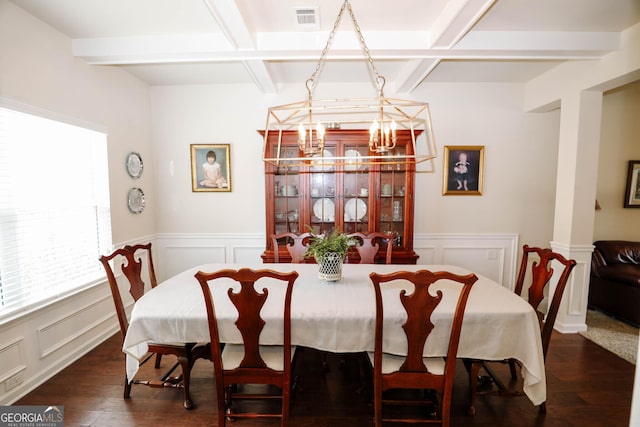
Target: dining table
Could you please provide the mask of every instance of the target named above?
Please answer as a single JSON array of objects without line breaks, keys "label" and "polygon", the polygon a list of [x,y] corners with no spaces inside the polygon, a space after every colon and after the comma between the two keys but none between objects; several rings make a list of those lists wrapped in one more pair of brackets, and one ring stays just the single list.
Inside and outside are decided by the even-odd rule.
[{"label": "dining table", "polygon": [[[269,269],[282,272],[297,271],[299,275],[294,285],[291,304],[291,328],[292,344],[337,353],[374,351],[375,297],[369,273],[385,274],[400,271],[448,271],[462,276],[472,272],[460,266],[444,265],[343,264],[342,279],[333,283],[319,280],[317,264],[236,264],[210,263],[190,268],[160,283],[141,297],[135,304],[131,312],[128,330],[123,343],[123,350],[126,354],[127,377],[132,380],[138,370],[139,362],[147,352],[149,343],[205,343],[210,341],[208,321],[202,291],[195,275],[198,271],[211,272],[223,269]],[[523,391],[535,406],[546,401],[546,381],[539,322],[536,312],[527,301],[493,280],[477,274],[478,279],[471,291],[465,311],[457,358],[493,360],[517,359],[522,365]],[[432,315],[434,329],[425,346],[424,355],[430,357],[444,356],[460,286],[452,281],[442,280],[435,285],[444,292],[442,300]],[[226,290],[239,285],[230,280],[222,286],[212,286],[221,343],[241,343],[241,336],[233,324],[237,318],[237,312],[226,296]],[[272,297],[285,290],[269,280],[256,282],[256,289],[268,288],[270,296],[260,314],[267,323],[261,337],[261,345],[282,344],[282,323],[268,321],[282,317],[282,299]],[[401,327],[406,315],[397,297],[385,301],[384,350],[392,353],[403,354],[407,344]]]}]

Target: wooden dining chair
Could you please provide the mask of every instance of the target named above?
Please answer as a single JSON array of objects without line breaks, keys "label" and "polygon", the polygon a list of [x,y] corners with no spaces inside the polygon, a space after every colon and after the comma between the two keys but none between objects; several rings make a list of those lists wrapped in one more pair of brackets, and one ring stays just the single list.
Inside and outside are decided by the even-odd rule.
[{"label": "wooden dining chair", "polygon": [[[548,248],[530,247],[524,244],[522,258],[514,292],[523,297],[525,279],[529,279],[527,290],[527,300],[537,313],[540,326],[543,355],[545,360],[549,346],[555,321],[563,294],[571,272],[576,264],[576,260],[568,259]],[[470,394],[470,401],[469,414],[474,415],[476,411],[475,404],[477,394],[487,395],[488,394],[506,397],[520,396],[524,394],[521,390],[515,388],[518,378],[518,360],[512,359],[492,362],[475,359],[465,359],[464,362],[469,374]],[[555,261],[563,268],[552,296],[551,296],[545,313],[541,311],[542,302],[545,297],[545,290],[555,272],[551,265]],[[491,367],[491,363],[509,364],[510,381],[507,385]],[[540,413],[546,413],[546,403],[544,401],[539,407]],[[487,373],[486,377],[478,375],[482,369]]]},{"label": "wooden dining chair", "polygon": [[[130,295],[135,303],[148,290],[156,287],[157,283],[152,256],[151,243],[144,244],[128,245],[114,251],[108,255],[101,256],[100,260],[105,270],[110,287],[120,327],[121,337],[123,341],[127,333],[129,324],[125,304],[112,264],[120,263],[120,269],[127,281]],[[188,409],[194,407],[189,392],[190,372],[195,360],[200,357],[207,357],[208,348],[201,346],[196,347],[196,343],[184,343],[167,344],[149,343],[148,348],[148,354],[141,360],[140,365],[144,364],[156,354],[155,367],[160,368],[163,355],[173,355],[177,357],[177,362],[158,380],[127,379],[125,373],[124,399],[130,398],[132,384],[142,384],[154,387],[161,387],[184,388],[184,407]],[[173,377],[171,375],[179,364],[183,373],[179,376]],[[146,274],[148,278],[148,286],[146,286],[143,277],[144,264],[146,264]]]},{"label": "wooden dining chair", "polygon": [[360,259],[359,263],[364,264],[372,264],[376,263],[375,258],[379,251],[381,243],[385,242],[385,264],[392,264],[392,243],[388,235],[380,232],[373,232],[369,234],[365,234],[360,232],[350,233],[349,237],[356,239],[358,243],[355,247]]},{"label": "wooden dining chair", "polygon": [[[375,334],[375,350],[368,355],[373,367],[374,397],[374,421],[376,427],[381,427],[383,422],[398,422],[415,423],[420,422],[439,423],[445,427],[450,426],[450,409],[457,353],[465,308],[472,286],[477,280],[475,274],[461,276],[445,271],[435,272],[421,270],[415,272],[401,271],[389,274],[370,273],[370,277],[374,287],[376,307]],[[437,306],[441,303],[444,292],[456,293],[457,302],[448,339],[446,358],[423,358],[425,346],[434,327],[431,317]],[[392,349],[383,348],[385,315],[383,309],[387,298],[398,298],[406,312],[406,320],[402,326],[406,337],[406,357],[387,351]],[[424,419],[424,412],[412,413],[407,410],[407,405],[434,405],[433,419]],[[419,400],[405,395],[395,398],[388,393],[392,388],[396,392],[402,389],[423,392]],[[443,281],[462,284],[455,289],[429,291],[438,287],[437,283]],[[397,285],[398,281],[412,284],[413,289],[406,290]],[[425,401],[422,397],[435,395],[439,395],[439,400]],[[393,406],[399,406],[404,409],[397,413],[392,413]],[[383,413],[383,408],[387,408],[387,412]]]},{"label": "wooden dining chair", "polygon": [[311,233],[307,233],[297,234],[288,232],[272,235],[272,239],[274,254],[276,264],[280,262],[280,258],[279,249],[280,243],[284,244],[291,258],[291,263],[303,263],[305,259],[305,254],[311,237]]},{"label": "wooden dining chair", "polygon": [[[298,272],[282,273],[271,270],[252,270],[245,267],[238,270],[226,269],[211,273],[199,272],[195,275],[202,289],[207,313],[211,343],[219,344],[211,346],[217,398],[217,412],[218,426],[224,426],[228,418],[240,418],[277,417],[281,418],[281,425],[286,426],[288,422],[290,399],[292,354],[296,351],[291,345],[291,301],[294,282],[298,276]],[[212,289],[217,287],[224,291],[224,295],[236,308],[238,315],[235,324],[242,338],[242,343],[221,343],[215,306],[220,303],[213,295]],[[260,345],[260,336],[266,324],[260,313],[268,298],[273,298],[277,296],[283,296],[282,329],[282,345]],[[253,411],[240,412],[234,403],[241,400],[275,399],[281,399],[280,413],[259,412],[255,407]],[[241,385],[256,385],[273,385],[280,389],[277,394],[255,390],[243,390]],[[272,284],[285,287],[282,293],[273,288],[258,290],[267,280]],[[233,290],[236,283],[240,285],[239,289]]]}]

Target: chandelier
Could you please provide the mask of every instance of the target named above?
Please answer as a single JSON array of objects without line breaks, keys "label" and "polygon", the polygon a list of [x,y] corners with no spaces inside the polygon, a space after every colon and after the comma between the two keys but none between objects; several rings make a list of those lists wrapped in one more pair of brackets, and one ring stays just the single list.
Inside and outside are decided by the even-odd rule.
[{"label": "chandelier", "polygon": [[[384,97],[385,78],[379,74],[356,19],[349,0],[344,0],[328,39],[313,73],[306,81],[307,100],[269,108],[264,136],[263,160],[277,167],[284,166],[300,166],[309,165],[312,159],[317,162],[321,156],[323,165],[343,165],[396,164],[421,163],[436,157],[436,152],[428,104],[423,102],[388,98]],[[369,68],[374,78],[376,97],[343,99],[313,100],[313,93],[323,62],[335,36],[337,28],[345,10],[349,12],[353,26]],[[355,157],[338,156],[325,149],[325,139],[335,129],[369,129],[368,154]],[[285,151],[282,142],[283,132],[296,131],[299,151],[298,157],[284,157]],[[400,132],[408,133],[410,143],[402,150],[395,150],[397,139]],[[274,138],[274,133],[277,141],[275,150],[269,153],[267,141]]]}]

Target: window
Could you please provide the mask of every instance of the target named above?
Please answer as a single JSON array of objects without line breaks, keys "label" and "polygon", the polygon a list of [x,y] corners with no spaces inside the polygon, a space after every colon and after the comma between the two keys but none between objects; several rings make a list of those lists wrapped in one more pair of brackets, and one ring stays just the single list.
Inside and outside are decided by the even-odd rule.
[{"label": "window", "polygon": [[33,309],[103,280],[104,272],[98,260],[99,256],[111,250],[111,236],[106,137],[105,133],[44,117],[0,106],[0,322],[28,310]]}]

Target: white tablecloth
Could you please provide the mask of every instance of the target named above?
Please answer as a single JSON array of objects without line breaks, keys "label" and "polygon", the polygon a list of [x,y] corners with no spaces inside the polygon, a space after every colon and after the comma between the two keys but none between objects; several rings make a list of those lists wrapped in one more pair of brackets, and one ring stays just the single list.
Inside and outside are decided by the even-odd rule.
[{"label": "white tablecloth", "polygon": [[[299,277],[294,286],[292,301],[292,344],[334,352],[374,351],[375,297],[369,276],[370,272],[387,273],[399,270],[428,269],[432,271],[446,270],[458,274],[469,274],[468,270],[459,267],[446,265],[376,265],[344,264],[343,279],[338,282],[322,282],[317,277],[317,264],[257,264],[253,265],[205,264],[185,271],[163,282],[142,297],[134,306],[123,348],[127,355],[127,375],[132,379],[138,368],[138,362],[147,351],[147,342],[209,342],[209,333],[202,291],[194,276],[197,271],[211,272],[224,268],[250,267],[256,269],[267,268],[283,272],[298,271]],[[517,359],[523,363],[524,391],[534,404],[538,405],[546,400],[546,381],[539,326],[536,314],[526,301],[490,279],[478,275],[478,280],[471,292],[465,312],[458,357],[490,360]],[[425,349],[425,356],[441,356],[445,354],[448,335],[457,297],[456,292],[444,292],[443,300],[434,313],[434,330]],[[397,303],[385,307],[385,317],[390,316],[389,322],[385,324],[385,350],[401,353],[406,346],[400,327],[403,321],[401,305]],[[223,306],[215,306],[219,323],[236,321],[236,314],[230,302]],[[267,326],[261,338],[264,344],[281,344],[281,334]],[[240,342],[240,337],[235,329],[222,326],[220,332],[222,342]],[[282,308],[268,302],[261,313],[265,321],[282,313]],[[442,282],[442,288],[452,287],[451,283]],[[268,282],[258,282],[258,286],[268,286]],[[397,328],[397,332],[387,331],[387,327]]]}]

